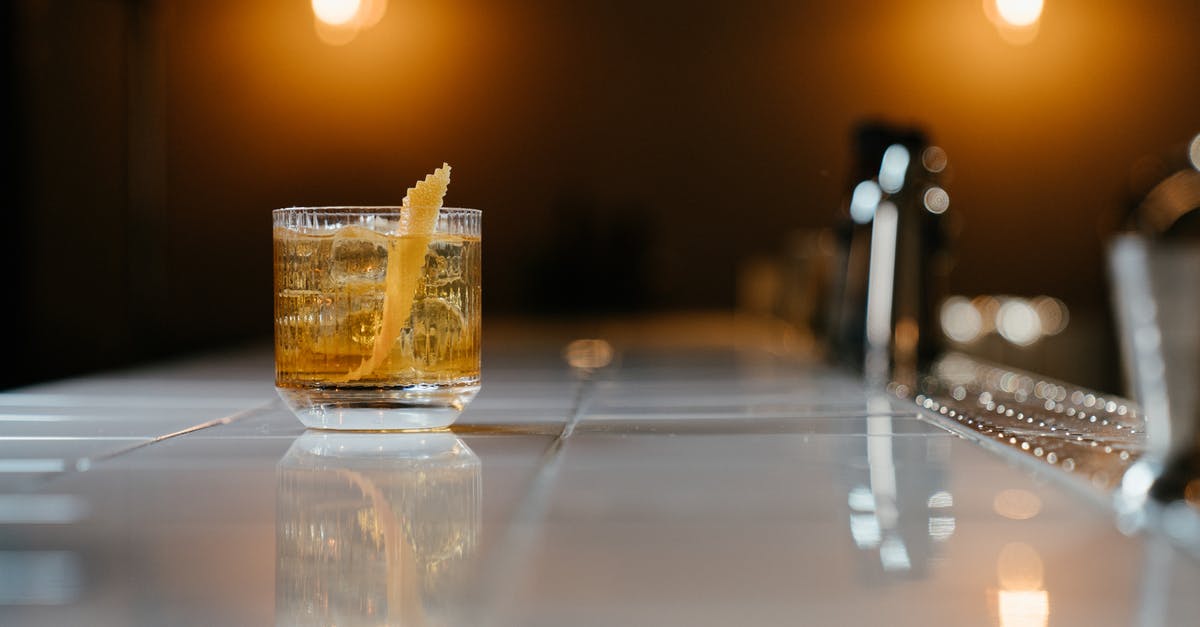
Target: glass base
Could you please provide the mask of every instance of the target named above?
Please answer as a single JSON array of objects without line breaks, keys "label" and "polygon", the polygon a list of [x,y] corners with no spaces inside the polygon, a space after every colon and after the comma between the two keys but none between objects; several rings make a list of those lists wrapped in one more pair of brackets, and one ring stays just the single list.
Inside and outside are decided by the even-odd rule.
[{"label": "glass base", "polygon": [[276,387],[278,394],[306,427],[321,429],[376,431],[428,430],[448,427],[454,422],[465,407],[479,391],[479,383],[440,386],[413,386],[401,388],[296,388]]}]

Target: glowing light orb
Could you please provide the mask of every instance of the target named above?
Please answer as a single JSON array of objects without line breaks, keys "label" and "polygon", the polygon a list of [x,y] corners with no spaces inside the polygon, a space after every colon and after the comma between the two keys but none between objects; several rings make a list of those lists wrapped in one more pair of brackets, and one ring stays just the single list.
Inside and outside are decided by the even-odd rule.
[{"label": "glowing light orb", "polygon": [[1001,336],[1012,343],[1021,346],[1029,346],[1038,340],[1042,334],[1041,321],[1033,307],[1023,299],[1012,299],[1004,302],[997,313],[996,322],[996,327]]},{"label": "glowing light orb", "polygon": [[361,0],[312,0],[312,6],[314,14],[319,20],[327,24],[336,26],[350,23],[357,15],[361,6]]},{"label": "glowing light orb", "polygon": [[983,318],[977,308],[965,298],[960,296],[947,298],[941,307],[940,320],[943,332],[952,341],[960,343],[967,343],[972,342],[980,337],[983,331]]},{"label": "glowing light orb", "polygon": [[1009,24],[1016,27],[1023,27],[1032,25],[1039,19],[1043,8],[1043,0],[996,0],[996,10],[1000,17]]},{"label": "glowing light orb", "polygon": [[872,221],[882,197],[882,191],[879,185],[873,181],[868,180],[858,183],[853,192],[849,210],[851,217],[856,223],[865,224]]}]

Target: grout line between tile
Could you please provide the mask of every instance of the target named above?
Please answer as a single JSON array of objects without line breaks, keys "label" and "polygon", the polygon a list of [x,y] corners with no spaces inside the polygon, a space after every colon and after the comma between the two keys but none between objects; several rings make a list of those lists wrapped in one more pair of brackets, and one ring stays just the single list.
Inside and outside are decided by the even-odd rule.
[{"label": "grout line between tile", "polygon": [[508,526],[498,553],[483,565],[472,608],[475,614],[470,624],[479,625],[495,624],[499,617],[507,616],[515,600],[515,589],[529,569],[529,562],[547,514],[566,442],[573,434],[594,395],[595,381],[592,371],[580,371],[580,376],[571,410],[560,432],[546,448],[539,459],[536,471]]},{"label": "grout line between tile", "polygon": [[42,481],[47,482],[65,475],[85,472],[91,469],[97,463],[104,462],[154,444],[214,427],[233,423],[239,420],[271,411],[281,402],[278,398],[266,403],[192,426],[170,433],[143,440],[114,450],[91,456],[79,458],[73,465],[64,472],[57,472],[44,476]]}]

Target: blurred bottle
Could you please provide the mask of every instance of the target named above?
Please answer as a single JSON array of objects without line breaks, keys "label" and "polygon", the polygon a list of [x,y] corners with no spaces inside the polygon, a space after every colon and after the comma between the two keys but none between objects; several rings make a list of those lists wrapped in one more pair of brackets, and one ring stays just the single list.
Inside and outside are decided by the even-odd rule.
[{"label": "blurred bottle", "polygon": [[862,370],[869,381],[880,383],[891,380],[912,387],[920,370],[936,356],[942,345],[937,323],[937,310],[946,292],[946,280],[951,264],[946,222],[950,199],[941,181],[948,166],[945,150],[931,145],[922,129],[897,127],[875,122],[859,124],[854,133],[854,162],[851,168],[851,191],[839,214],[830,306],[831,335],[838,360]]}]

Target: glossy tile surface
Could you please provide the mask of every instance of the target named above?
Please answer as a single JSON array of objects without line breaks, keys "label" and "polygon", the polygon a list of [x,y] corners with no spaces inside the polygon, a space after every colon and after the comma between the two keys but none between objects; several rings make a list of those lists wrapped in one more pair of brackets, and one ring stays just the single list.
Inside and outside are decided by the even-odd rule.
[{"label": "glossy tile surface", "polygon": [[0,397],[0,625],[261,625],[265,624],[644,625],[944,624],[999,625],[1195,624],[1200,621],[1200,566],[1153,538],[1123,536],[1100,499],[1052,473],[950,433],[926,407],[870,393],[850,375],[749,350],[628,347],[611,366],[591,373],[571,370],[552,350],[489,352],[483,391],[450,432],[429,435],[308,432],[274,400],[269,351],[249,350],[12,391]]}]

